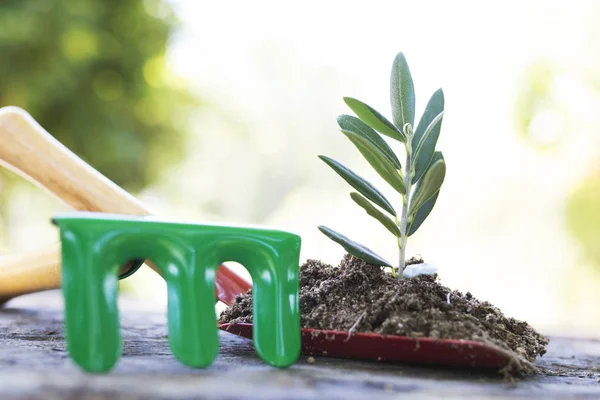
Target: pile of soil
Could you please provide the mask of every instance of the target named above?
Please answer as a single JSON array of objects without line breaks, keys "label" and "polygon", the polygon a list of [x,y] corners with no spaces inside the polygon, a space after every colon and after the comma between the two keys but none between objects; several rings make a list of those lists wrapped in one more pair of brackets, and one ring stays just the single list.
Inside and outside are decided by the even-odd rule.
[{"label": "pile of soil", "polygon": [[[485,301],[479,301],[468,292],[464,295],[458,291],[453,291],[437,282],[437,276],[421,276],[411,279],[396,279],[380,267],[372,265],[350,255],[345,255],[338,268],[315,260],[309,260],[300,267],[300,306],[302,327],[320,329],[360,332],[368,332],[415,337],[445,338],[474,340],[494,345],[511,352],[515,355],[508,372],[513,374],[536,373],[535,363],[536,355],[544,355],[548,339],[538,333],[525,322],[506,317],[499,309]],[[220,323],[252,323],[252,292],[236,298],[236,303],[223,312],[220,319]],[[423,260],[410,259],[408,264],[419,263]]]}]

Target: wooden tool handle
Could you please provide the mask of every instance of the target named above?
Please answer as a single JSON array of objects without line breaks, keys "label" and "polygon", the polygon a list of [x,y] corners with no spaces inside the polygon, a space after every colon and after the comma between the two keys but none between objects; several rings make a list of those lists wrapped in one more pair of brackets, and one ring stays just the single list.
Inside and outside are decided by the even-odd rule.
[{"label": "wooden tool handle", "polygon": [[57,244],[48,248],[34,252],[20,253],[0,256],[0,305],[9,300],[20,295],[45,290],[54,289],[60,287],[61,279],[61,261],[60,256],[61,252],[60,245]]},{"label": "wooden tool handle", "polygon": [[145,215],[151,213],[138,200],[83,161],[48,133],[24,110],[14,107],[0,108],[0,164],[8,168],[53,194],[76,210]]},{"label": "wooden tool handle", "polygon": [[[0,109],[0,164],[13,171],[54,195],[76,210],[87,211],[113,212],[127,214],[149,214],[148,210],[132,196],[87,164],[64,146],[46,131],[24,110],[14,107],[5,107]],[[4,256],[0,258],[0,303],[18,295],[60,287],[61,278],[60,267],[60,244],[52,248],[36,252]]]},{"label": "wooden tool handle", "polygon": [[[54,138],[46,131],[24,110],[14,107],[0,108],[0,164],[10,169],[44,189],[50,192],[76,210],[142,215],[151,213],[138,200],[83,161]],[[15,296],[36,291],[60,287],[60,245],[52,249],[33,254],[6,256],[0,259],[0,304]],[[227,304],[231,303],[240,289],[249,288],[250,284],[225,266],[221,266],[217,275],[218,298]],[[149,266],[160,274],[160,269],[148,262]]]}]

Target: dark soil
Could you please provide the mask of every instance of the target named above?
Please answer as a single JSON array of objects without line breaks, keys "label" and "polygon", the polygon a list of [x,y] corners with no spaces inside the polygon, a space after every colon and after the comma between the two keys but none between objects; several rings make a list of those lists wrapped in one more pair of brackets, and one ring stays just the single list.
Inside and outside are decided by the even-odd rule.
[{"label": "dark soil", "polygon": [[[500,310],[488,302],[478,300],[469,293],[463,294],[441,285],[435,276],[421,276],[416,278],[398,280],[380,268],[346,254],[338,268],[311,259],[300,267],[300,298],[301,326],[307,328],[388,334],[415,337],[447,338],[475,340],[497,346],[514,354],[514,360],[506,371],[515,374],[536,373],[535,357],[544,354],[548,339],[538,333],[525,322],[506,317]],[[252,292],[236,298],[236,303],[222,313],[220,323],[252,323]],[[417,263],[423,261],[412,259],[408,263]]]}]

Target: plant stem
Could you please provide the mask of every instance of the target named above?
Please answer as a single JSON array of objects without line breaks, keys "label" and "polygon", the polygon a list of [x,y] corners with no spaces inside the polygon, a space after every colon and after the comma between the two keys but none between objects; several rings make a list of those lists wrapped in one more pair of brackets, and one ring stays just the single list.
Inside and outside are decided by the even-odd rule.
[{"label": "plant stem", "polygon": [[404,131],[407,137],[406,148],[406,160],[403,171],[406,194],[403,198],[403,205],[399,227],[401,234],[398,278],[402,280],[404,268],[405,270],[406,247],[408,234],[407,230],[408,220],[408,212],[412,181],[412,134],[412,128],[409,124]]}]

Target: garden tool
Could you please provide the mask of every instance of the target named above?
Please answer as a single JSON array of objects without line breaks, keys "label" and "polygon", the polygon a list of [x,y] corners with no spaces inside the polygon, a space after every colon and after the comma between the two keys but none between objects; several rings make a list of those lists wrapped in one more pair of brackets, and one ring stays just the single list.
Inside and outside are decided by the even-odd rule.
[{"label": "garden tool", "polygon": [[[301,342],[302,354],[307,356],[324,357],[332,357],[367,360],[386,362],[409,363],[455,367],[498,369],[505,367],[516,359],[515,355],[506,350],[488,343],[484,343],[471,340],[443,339],[436,339],[424,337],[410,337],[369,333],[301,328]],[[235,324],[222,324],[218,327],[223,330],[249,339],[253,338],[253,324],[243,323]]]},{"label": "garden tool", "polygon": [[[0,107],[0,164],[15,172],[51,193],[76,210],[138,215],[147,215],[151,212],[139,201],[90,166],[70,151],[47,132],[25,111],[16,107]],[[37,252],[0,256],[0,304],[20,295],[38,291],[59,288],[61,283],[60,262],[60,244]],[[250,283],[225,265],[221,265],[216,276],[216,297],[229,306],[239,293],[244,293],[251,287]],[[142,264],[141,260],[127,260],[120,272],[122,278],[131,274]],[[148,260],[147,265],[160,274],[161,269]]]},{"label": "garden tool", "polygon": [[153,261],[147,263],[167,281],[169,341],[174,354],[182,362],[190,366],[203,367],[212,363],[218,351],[218,339],[214,303],[215,296],[228,305],[252,286],[221,263],[228,260],[241,262],[253,276],[256,306],[262,310],[255,326],[255,346],[260,356],[270,364],[280,367],[290,366],[300,353],[300,336],[298,294],[298,274],[300,238],[292,233],[264,229],[177,223],[148,218],[149,212],[143,205],[65,148],[22,110],[12,107],[0,108],[0,160],[2,164],[54,194],[77,210],[97,210],[103,213],[73,213],[55,217],[53,221],[60,229],[62,247],[23,257],[16,255],[6,258],[0,268],[0,298],[4,301],[21,294],[62,286],[65,302],[65,325],[68,351],[76,363],[86,371],[103,372],[112,368],[120,357],[121,345],[116,300],[118,275],[122,278],[135,272],[146,255]]},{"label": "garden tool", "polygon": [[218,352],[218,334],[216,316],[214,310],[214,281],[219,263],[228,260],[239,262],[247,268],[253,279],[253,308],[257,310],[254,327],[254,344],[259,356],[273,366],[286,367],[294,363],[300,352],[300,318],[298,306],[300,237],[291,233],[269,229],[184,223],[137,216],[79,212],[57,216],[52,220],[59,226],[62,246],[62,286],[65,302],[65,328],[68,351],[75,362],[88,372],[106,372],[116,364],[121,352],[121,345],[117,307],[117,271],[125,260],[141,258],[151,259],[159,269],[167,284],[168,292],[168,334],[170,346],[175,356],[184,364],[195,367],[207,367],[213,362]]}]

